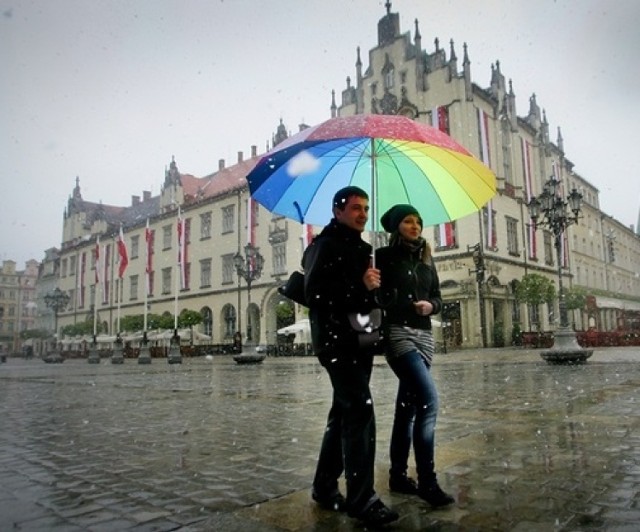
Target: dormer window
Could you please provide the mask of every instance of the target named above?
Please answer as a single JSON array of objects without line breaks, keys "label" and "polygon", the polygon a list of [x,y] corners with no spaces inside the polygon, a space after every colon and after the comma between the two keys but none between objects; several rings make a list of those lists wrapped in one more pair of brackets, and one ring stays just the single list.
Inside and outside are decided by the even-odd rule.
[{"label": "dormer window", "polygon": [[384,85],[386,89],[390,89],[393,88],[394,84],[394,69],[395,68],[391,67],[384,74]]}]

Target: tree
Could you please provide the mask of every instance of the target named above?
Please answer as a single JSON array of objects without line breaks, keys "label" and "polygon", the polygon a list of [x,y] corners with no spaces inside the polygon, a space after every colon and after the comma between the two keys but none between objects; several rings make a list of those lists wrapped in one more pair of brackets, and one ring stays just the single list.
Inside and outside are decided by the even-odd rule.
[{"label": "tree", "polygon": [[[87,335],[93,335],[93,320],[85,320],[87,321],[79,322],[72,324],[68,325],[62,328],[62,334],[69,337]],[[96,333],[99,334],[102,330],[101,325],[102,324],[98,323]]]},{"label": "tree", "polygon": [[190,329],[190,344],[193,345],[193,326],[202,323],[203,317],[200,312],[188,309],[184,309],[180,314],[178,318],[178,326],[182,328],[187,327]]},{"label": "tree", "polygon": [[583,288],[574,286],[565,291],[565,303],[567,311],[571,311],[574,319],[574,329],[575,327],[575,313],[572,312],[576,310],[581,310],[585,308],[586,304],[587,295],[587,291]]},{"label": "tree", "polygon": [[[535,273],[524,275],[518,284],[515,291],[515,297],[516,301],[521,302],[533,307],[536,307],[544,303],[548,303],[554,300],[556,296],[556,291],[554,283],[546,277]],[[531,329],[531,319],[529,315],[529,329]]]},{"label": "tree", "polygon": [[22,340],[26,340],[32,338],[40,339],[44,339],[50,336],[50,332],[46,330],[42,329],[28,329],[20,332],[20,336]]},{"label": "tree", "polygon": [[283,300],[276,308],[276,325],[278,329],[285,327],[294,323],[294,307],[292,302]]},{"label": "tree", "polygon": [[121,318],[120,323],[120,328],[124,331],[138,331],[143,329],[144,325],[144,317],[141,313],[136,315],[128,315]]},{"label": "tree", "polygon": [[574,286],[565,291],[565,305],[568,310],[575,310],[584,309],[586,303],[587,291],[583,288]]}]

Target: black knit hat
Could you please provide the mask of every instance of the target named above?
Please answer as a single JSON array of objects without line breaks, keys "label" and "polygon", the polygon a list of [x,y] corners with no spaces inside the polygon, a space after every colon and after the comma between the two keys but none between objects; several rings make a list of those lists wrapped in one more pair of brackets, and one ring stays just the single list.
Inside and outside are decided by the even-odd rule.
[{"label": "black knit hat", "polygon": [[409,215],[414,215],[418,217],[421,227],[423,226],[423,222],[419,212],[412,205],[406,204],[397,204],[389,209],[388,211],[383,214],[380,220],[383,227],[387,232],[391,233],[397,230],[398,227],[404,218]]}]

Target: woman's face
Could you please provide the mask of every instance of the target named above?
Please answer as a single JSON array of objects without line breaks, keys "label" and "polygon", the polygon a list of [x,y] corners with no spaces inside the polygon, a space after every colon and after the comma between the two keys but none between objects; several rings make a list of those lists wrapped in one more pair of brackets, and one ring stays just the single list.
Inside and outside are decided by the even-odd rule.
[{"label": "woman's face", "polygon": [[422,231],[422,227],[418,216],[411,214],[405,217],[401,222],[398,227],[398,231],[401,236],[405,239],[410,241],[417,240],[421,235]]}]

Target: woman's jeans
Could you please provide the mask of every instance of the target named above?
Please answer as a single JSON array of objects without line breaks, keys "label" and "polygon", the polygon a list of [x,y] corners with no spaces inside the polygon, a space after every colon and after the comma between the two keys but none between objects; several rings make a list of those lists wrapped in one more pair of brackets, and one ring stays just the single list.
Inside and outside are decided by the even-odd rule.
[{"label": "woman's jeans", "polygon": [[426,486],[436,480],[434,465],[435,428],[438,406],[438,398],[435,383],[425,360],[416,350],[387,360],[399,380],[399,384],[390,446],[391,476],[406,476],[411,445],[413,439],[414,450],[419,486]]}]

